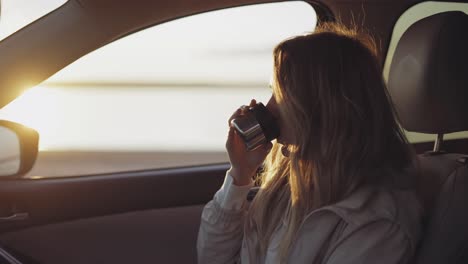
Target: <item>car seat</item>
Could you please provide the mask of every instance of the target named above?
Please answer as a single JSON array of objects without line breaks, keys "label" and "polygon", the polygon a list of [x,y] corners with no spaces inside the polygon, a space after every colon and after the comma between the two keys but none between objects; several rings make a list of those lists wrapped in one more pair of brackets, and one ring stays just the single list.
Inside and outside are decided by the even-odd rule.
[{"label": "car seat", "polygon": [[432,151],[418,155],[420,170],[417,187],[417,191],[425,209],[425,214],[423,234],[413,263],[433,264],[438,263],[468,263],[468,155],[443,152],[443,134],[468,130],[468,15],[462,12],[453,11],[436,14],[425,18],[411,25],[398,42],[391,64],[388,80],[388,88],[401,122],[402,127],[408,131],[434,134],[438,135]]}]

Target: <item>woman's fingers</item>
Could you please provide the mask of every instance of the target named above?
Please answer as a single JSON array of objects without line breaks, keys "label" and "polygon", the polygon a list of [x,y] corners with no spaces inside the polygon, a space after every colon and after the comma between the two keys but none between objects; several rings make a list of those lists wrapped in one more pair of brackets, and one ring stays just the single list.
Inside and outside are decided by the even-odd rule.
[{"label": "woman's fingers", "polygon": [[241,110],[239,107],[231,116],[228,120],[228,126],[231,127],[231,121],[235,118],[241,115]]},{"label": "woman's fingers", "polygon": [[256,105],[256,100],[254,99],[252,99],[249,105],[243,105],[238,108],[231,116],[228,120],[228,126],[231,126],[231,122],[234,118],[245,115],[249,110],[252,106]]},{"label": "woman's fingers", "polygon": [[247,150],[245,144],[240,136],[235,129],[236,128],[230,127],[228,134],[228,137],[226,141],[226,148],[231,158],[231,162],[233,162],[237,163],[237,161],[240,156],[244,156],[247,152]]},{"label": "woman's fingers", "polygon": [[234,136],[234,129],[233,127],[229,127],[228,136],[226,144],[226,147],[229,147],[230,146]]},{"label": "woman's fingers", "polygon": [[249,110],[249,106],[245,105],[243,105],[240,107],[241,111],[241,115],[245,115]]}]

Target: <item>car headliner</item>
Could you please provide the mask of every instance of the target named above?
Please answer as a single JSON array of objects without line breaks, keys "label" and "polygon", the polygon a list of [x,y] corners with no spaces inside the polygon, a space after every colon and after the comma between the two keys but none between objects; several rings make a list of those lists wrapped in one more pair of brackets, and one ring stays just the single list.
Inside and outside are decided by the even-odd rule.
[{"label": "car headliner", "polygon": [[[66,4],[24,28],[0,42],[0,108],[4,106],[21,94],[24,90],[39,84],[66,66],[90,52],[131,33],[175,18],[182,17],[206,11],[258,3],[277,2],[282,1],[252,0],[159,0],[139,0],[135,1],[121,0],[69,0]],[[393,26],[399,17],[405,10],[422,1],[412,0],[328,0],[323,2],[315,1],[311,2],[314,6],[319,18],[325,18],[336,17],[346,24],[356,23],[362,25],[378,38],[381,45],[381,54],[385,54],[389,43]]]}]

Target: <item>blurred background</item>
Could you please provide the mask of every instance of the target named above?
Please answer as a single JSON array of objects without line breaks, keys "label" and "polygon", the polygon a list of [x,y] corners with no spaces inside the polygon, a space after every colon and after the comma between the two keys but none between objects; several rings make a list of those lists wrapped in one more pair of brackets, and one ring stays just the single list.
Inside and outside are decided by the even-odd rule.
[{"label": "blurred background", "polygon": [[[272,69],[272,52],[275,45],[288,37],[313,31],[316,23],[315,11],[308,3],[294,2],[266,4],[226,9],[183,18],[137,32],[94,51],[65,68],[40,85],[31,89],[0,111],[0,118],[15,121],[36,129],[40,134],[40,156],[30,176],[62,176],[88,174],[223,162],[228,160],[224,148],[227,130],[227,119],[240,105],[249,103],[252,98],[265,103],[272,94],[268,87]],[[63,0],[2,0],[2,13],[0,23],[0,41],[28,24],[67,2]]]},{"label": "blurred background", "polygon": [[[190,16],[154,26],[111,43],[83,57],[57,73],[40,85],[29,90],[0,111],[0,118],[15,121],[36,129],[40,134],[40,153],[34,169],[29,173],[30,177],[68,176],[227,162],[227,157],[224,148],[227,130],[227,119],[240,105],[248,104],[252,98],[265,103],[272,94],[268,87],[272,69],[272,52],[275,45],[286,38],[313,31],[316,24],[316,14],[311,5],[301,1],[282,2],[232,8]],[[1,0],[0,41],[64,4],[67,0]],[[428,2],[403,14],[395,26],[384,69],[384,75],[388,74],[388,68],[396,43],[407,27],[419,19],[451,7],[434,2]],[[436,135],[413,133],[406,133],[411,142],[433,141]],[[467,132],[445,135],[446,139],[468,137]]]}]

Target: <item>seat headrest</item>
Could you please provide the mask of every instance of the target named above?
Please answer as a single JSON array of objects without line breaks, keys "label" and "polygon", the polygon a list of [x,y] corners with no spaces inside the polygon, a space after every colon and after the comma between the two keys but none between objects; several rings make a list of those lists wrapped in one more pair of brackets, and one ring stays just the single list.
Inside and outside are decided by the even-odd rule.
[{"label": "seat headrest", "polygon": [[397,46],[391,63],[388,81],[388,88],[403,127],[409,131],[425,133],[441,134],[468,130],[468,16],[462,12],[455,11],[441,13],[427,17],[413,24],[402,36]]}]

